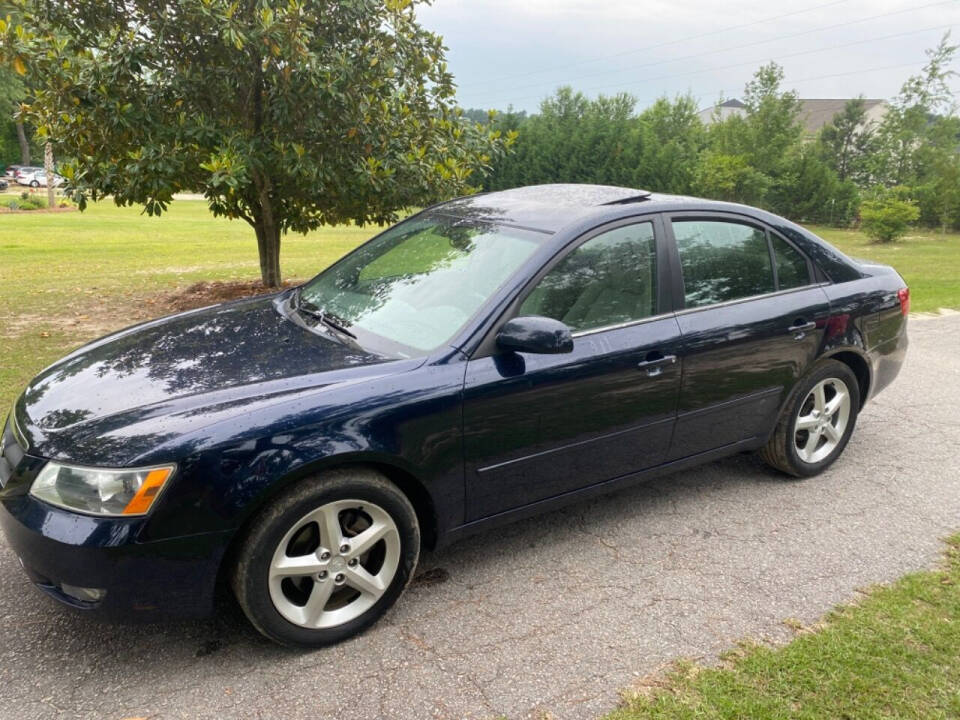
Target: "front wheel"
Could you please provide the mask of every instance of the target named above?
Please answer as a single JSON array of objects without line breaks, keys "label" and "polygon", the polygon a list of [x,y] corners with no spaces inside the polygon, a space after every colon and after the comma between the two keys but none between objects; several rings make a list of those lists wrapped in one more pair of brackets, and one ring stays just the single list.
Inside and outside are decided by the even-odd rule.
[{"label": "front wheel", "polygon": [[760,452],[761,458],[769,465],[795,477],[808,477],[822,472],[841,455],[854,429],[860,403],[859,385],[856,376],[846,364],[833,360],[826,360],[821,363],[802,381],[793,398],[784,411],[768,443]]},{"label": "front wheel", "polygon": [[415,510],[401,491],[380,474],[368,469],[336,470],[302,482],[276,500],[258,516],[241,543],[232,578],[234,592],[247,617],[261,633],[282,644],[316,648],[338,642],[366,629],[390,608],[404,590],[416,567],[420,546],[420,534]]},{"label": "front wheel", "polygon": [[30,182],[30,186],[33,188],[38,188],[40,184],[37,180],[33,180]]}]

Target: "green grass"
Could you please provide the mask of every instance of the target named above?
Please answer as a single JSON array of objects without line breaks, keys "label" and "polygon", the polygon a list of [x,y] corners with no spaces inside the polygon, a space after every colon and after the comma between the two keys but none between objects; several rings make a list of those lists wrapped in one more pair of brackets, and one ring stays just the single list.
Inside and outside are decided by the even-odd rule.
[{"label": "green grass", "polygon": [[960,234],[953,233],[943,234],[928,230],[913,230],[903,239],[895,243],[883,244],[873,243],[860,231],[811,226],[811,230],[850,256],[871,260],[891,265],[897,269],[911,287],[911,310],[916,311],[936,311],[942,308],[955,309],[960,308]]},{"label": "green grass", "polygon": [[919,572],[905,577],[890,586],[877,589],[857,605],[840,608],[827,617],[823,628],[802,634],[782,648],[749,647],[731,655],[723,668],[707,668],[681,663],[673,673],[632,694],[623,708],[607,716],[607,720],[694,720],[748,718],[806,720],[828,718],[864,720],[887,718],[960,718],[960,534],[949,541],[946,567],[941,571]]}]

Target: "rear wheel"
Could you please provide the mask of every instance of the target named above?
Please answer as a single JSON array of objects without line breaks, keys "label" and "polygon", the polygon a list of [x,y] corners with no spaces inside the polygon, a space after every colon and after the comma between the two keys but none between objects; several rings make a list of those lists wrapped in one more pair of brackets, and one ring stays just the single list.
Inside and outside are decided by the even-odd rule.
[{"label": "rear wheel", "polygon": [[421,541],[416,515],[408,499],[382,475],[366,468],[333,471],[302,482],[279,498],[256,519],[241,544],[231,582],[239,603],[254,626],[267,637],[284,644],[311,647],[332,644],[362,631],[387,611],[404,590],[416,566]]},{"label": "rear wheel", "polygon": [[860,404],[859,387],[856,376],[848,366],[838,361],[828,360],[819,363],[800,385],[792,400],[785,409],[771,438],[759,454],[767,464],[796,477],[812,476],[823,471],[841,455],[854,429]]}]

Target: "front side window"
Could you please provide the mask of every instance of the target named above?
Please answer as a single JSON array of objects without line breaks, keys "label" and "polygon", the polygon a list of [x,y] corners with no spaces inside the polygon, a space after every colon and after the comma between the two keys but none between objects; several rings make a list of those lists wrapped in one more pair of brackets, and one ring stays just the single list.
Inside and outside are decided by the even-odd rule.
[{"label": "front side window", "polygon": [[562,321],[574,331],[583,331],[635,321],[656,314],[656,256],[653,226],[647,222],[617,228],[596,236],[573,250],[547,273],[523,302],[519,311],[520,316],[545,316]]},{"label": "front side window", "polygon": [[685,304],[687,308],[699,307],[739,299],[775,291],[774,276],[765,232],[752,226],[733,222],[709,220],[673,220],[672,226],[680,258],[684,284]]},{"label": "front side window", "polygon": [[535,250],[546,235],[480,221],[424,217],[401,223],[371,241],[326,270],[302,288],[300,301],[336,320],[357,337],[360,344],[404,356],[423,354],[453,339],[471,317]]}]

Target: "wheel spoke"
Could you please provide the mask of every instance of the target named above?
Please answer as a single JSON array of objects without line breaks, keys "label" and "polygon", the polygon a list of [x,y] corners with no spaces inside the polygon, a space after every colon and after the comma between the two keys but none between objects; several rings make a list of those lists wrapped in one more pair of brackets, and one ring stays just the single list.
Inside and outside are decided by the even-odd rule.
[{"label": "wheel spoke", "polygon": [[827,423],[823,428],[823,432],[831,443],[835,444],[840,441],[841,436],[836,427],[834,427],[831,423]]},{"label": "wheel spoke", "polygon": [[815,387],[813,392],[814,398],[814,407],[817,412],[822,414],[825,410],[826,403],[825,396],[825,386],[821,383]]},{"label": "wheel spoke", "polygon": [[303,624],[309,626],[316,626],[323,612],[335,586],[331,579],[326,579],[328,580],[315,582],[311,590],[311,592],[306,604],[303,608]]},{"label": "wheel spoke", "polygon": [[824,412],[826,416],[831,417],[835,414],[848,399],[848,394],[843,390],[837,387],[835,396],[826,404]]},{"label": "wheel spoke", "polygon": [[375,522],[374,524],[356,536],[348,540],[351,548],[351,556],[357,556],[361,555],[372,549],[392,528],[385,523],[381,522]]},{"label": "wheel spoke", "polygon": [[812,457],[817,448],[821,436],[821,432],[819,428],[808,430],[808,437],[802,449],[804,455],[808,458]]},{"label": "wheel spoke", "polygon": [[312,575],[319,572],[325,566],[319,560],[316,554],[312,553],[311,554],[300,556],[285,556],[275,561],[271,568],[271,575],[275,577],[288,577]]},{"label": "wheel spoke", "polygon": [[322,546],[328,549],[332,552],[336,552],[343,541],[342,531],[339,519],[339,508],[334,504],[330,504],[322,507],[316,512],[315,517],[320,529],[320,541]]},{"label": "wheel spoke", "polygon": [[796,424],[795,430],[809,430],[815,427],[818,421],[811,415],[798,417]]},{"label": "wheel spoke", "polygon": [[360,565],[346,569],[346,583],[362,593],[378,597],[383,593],[384,589],[383,583],[379,577],[371,575],[367,570]]}]

